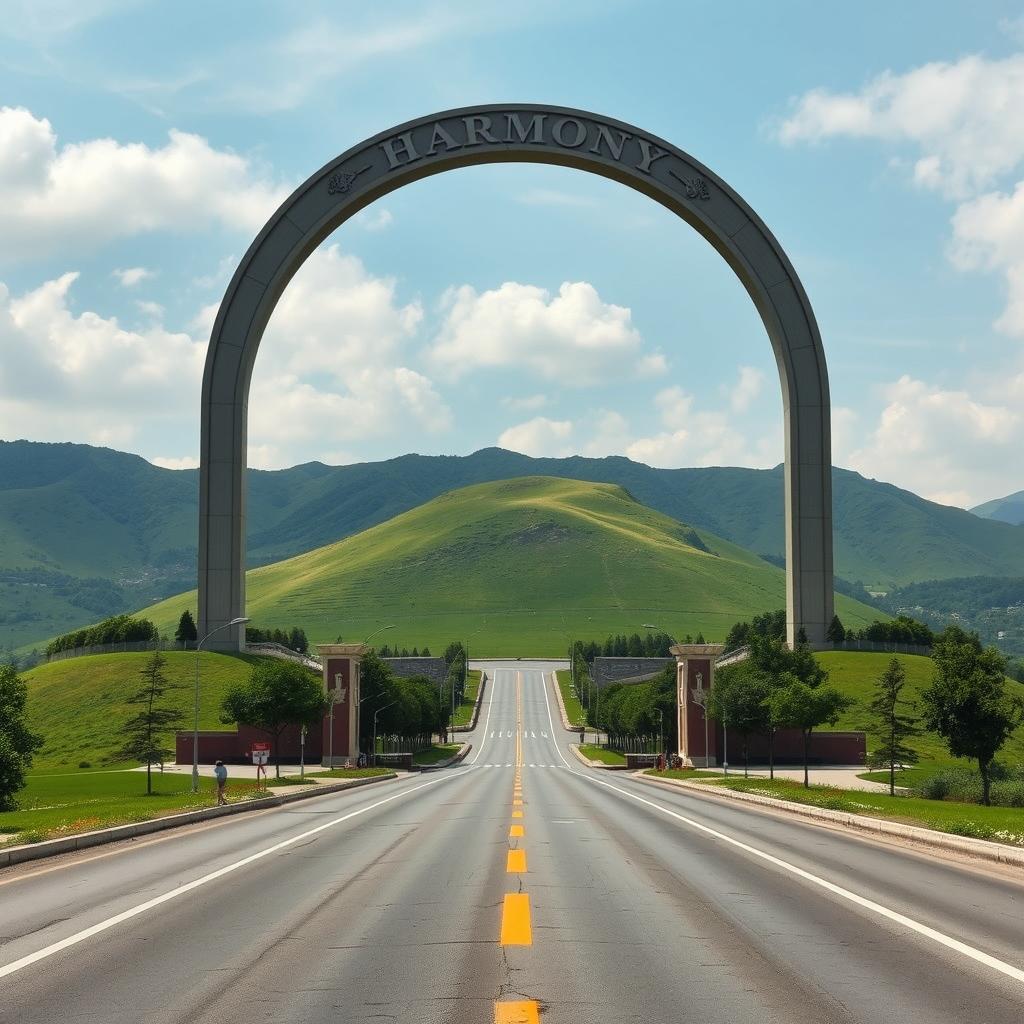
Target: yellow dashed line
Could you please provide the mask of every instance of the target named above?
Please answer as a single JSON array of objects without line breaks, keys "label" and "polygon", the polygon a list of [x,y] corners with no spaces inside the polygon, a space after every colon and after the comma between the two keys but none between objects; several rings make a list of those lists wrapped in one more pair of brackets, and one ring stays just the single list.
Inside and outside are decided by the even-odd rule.
[{"label": "yellow dashed line", "polygon": [[507,851],[507,858],[506,869],[507,873],[526,873],[527,869],[526,862],[526,851],[521,849]]},{"label": "yellow dashed line", "polygon": [[514,810],[512,813],[512,819],[523,819],[523,812],[520,810]]},{"label": "yellow dashed line", "polygon": [[537,1001],[519,1001],[499,1002],[495,1003],[495,1024],[539,1024],[539,1010]]},{"label": "yellow dashed line", "polygon": [[510,826],[509,833],[509,838],[523,838],[525,833],[523,825],[514,824]]},{"label": "yellow dashed line", "polygon": [[528,946],[532,945],[532,932],[529,899],[526,894],[516,893],[507,893],[504,898],[500,941],[502,945]]}]

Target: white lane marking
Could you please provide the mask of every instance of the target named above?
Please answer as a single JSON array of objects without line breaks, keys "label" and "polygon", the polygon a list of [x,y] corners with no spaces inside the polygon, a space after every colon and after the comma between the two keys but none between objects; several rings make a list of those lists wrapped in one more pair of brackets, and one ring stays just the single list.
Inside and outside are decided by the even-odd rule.
[{"label": "white lane marking", "polygon": [[493,739],[494,737],[494,731],[492,730],[489,735],[489,737]]},{"label": "white lane marking", "polygon": [[542,730],[541,735],[544,738],[548,738],[548,733]]},{"label": "white lane marking", "polygon": [[537,739],[536,733],[531,730],[530,736],[535,739],[536,737]]},{"label": "white lane marking", "polygon": [[462,771],[432,780],[394,794],[377,802],[331,820],[218,869],[126,910],[54,943],[0,967],[0,978],[8,976],[148,911],[268,856],[318,834],[339,824],[420,790],[468,774]]},{"label": "white lane marking", "polygon": [[[487,734],[493,701],[494,692],[496,688],[497,680],[497,669],[490,685],[490,695],[488,701],[488,708],[484,728],[484,735],[481,741],[480,747],[472,760],[469,764],[475,765],[480,757],[487,739]],[[492,731],[491,736],[494,736]]]},{"label": "white lane marking", "polygon": [[[571,773],[582,779],[610,790],[669,816],[707,835],[714,837],[847,901],[876,914],[1017,981],[1024,983],[1024,970],[913,919],[792,864],[677,812],[604,781],[587,776],[570,766],[559,748],[555,746],[560,758]],[[554,731],[546,683],[543,687],[550,727]]]},{"label": "white lane marking", "polygon": [[513,765],[512,763],[508,763],[504,766],[507,767],[513,767]]}]

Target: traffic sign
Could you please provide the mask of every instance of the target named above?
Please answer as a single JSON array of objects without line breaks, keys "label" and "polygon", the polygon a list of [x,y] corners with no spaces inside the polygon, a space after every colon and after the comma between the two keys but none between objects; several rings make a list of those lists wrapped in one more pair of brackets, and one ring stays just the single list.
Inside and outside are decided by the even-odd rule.
[{"label": "traffic sign", "polygon": [[253,743],[251,752],[252,760],[255,765],[265,765],[269,762],[270,747],[270,743]]}]

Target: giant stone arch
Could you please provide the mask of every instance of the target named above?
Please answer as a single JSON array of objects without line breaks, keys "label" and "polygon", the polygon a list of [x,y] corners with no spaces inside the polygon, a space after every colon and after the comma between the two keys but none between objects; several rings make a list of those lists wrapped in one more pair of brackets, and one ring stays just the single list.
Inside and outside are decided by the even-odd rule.
[{"label": "giant stone arch", "polygon": [[[555,164],[594,173],[630,186],[668,208],[707,239],[744,285],[762,318],[776,356],[784,404],[788,636],[792,642],[802,627],[812,644],[823,643],[833,610],[830,408],[826,362],[816,321],[801,283],[778,242],[746,202],[708,168],[669,143],[631,125],[583,111],[559,107],[517,104],[471,107],[435,114],[398,126],[357,145],[317,171],[284,202],[255,239],[232,278],[214,324],[204,372],[201,420],[199,571],[199,636],[245,614],[245,572],[247,405],[251,373],[263,332],[282,292],[304,261],[332,231],[372,202],[409,183],[451,169],[488,163],[519,162]],[[219,632],[210,646],[236,650],[245,644],[241,626]]]}]

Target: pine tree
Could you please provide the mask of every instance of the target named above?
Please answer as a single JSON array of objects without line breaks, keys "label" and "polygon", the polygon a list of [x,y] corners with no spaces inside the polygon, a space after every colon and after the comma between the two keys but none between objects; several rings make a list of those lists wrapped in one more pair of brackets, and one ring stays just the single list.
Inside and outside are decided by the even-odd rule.
[{"label": "pine tree", "polygon": [[870,732],[877,743],[868,758],[868,764],[873,767],[886,767],[889,771],[890,796],[895,794],[895,773],[897,765],[914,764],[918,759],[917,753],[903,743],[907,738],[921,734],[915,718],[900,711],[900,707],[912,707],[911,703],[900,698],[906,682],[905,668],[897,658],[892,658],[885,672],[876,681],[874,694],[869,704],[869,709],[872,717]]},{"label": "pine tree", "polygon": [[160,707],[160,701],[168,690],[180,688],[168,682],[163,670],[166,665],[166,659],[160,651],[155,651],[147,661],[140,673],[144,681],[142,689],[128,699],[127,703],[142,706],[142,710],[126,722],[123,729],[126,739],[118,754],[121,758],[147,763],[147,795],[152,794],[151,766],[154,761],[162,764],[173,750],[163,741],[161,734],[180,727],[183,722],[183,714],[175,708]]},{"label": "pine tree", "polygon": [[834,615],[826,633],[826,639],[835,644],[842,643],[846,638],[846,632],[837,613]]},{"label": "pine tree", "polygon": [[192,616],[190,610],[186,609],[181,616],[175,634],[175,640],[180,644],[186,647],[190,644],[194,644],[198,639],[197,628]]}]

